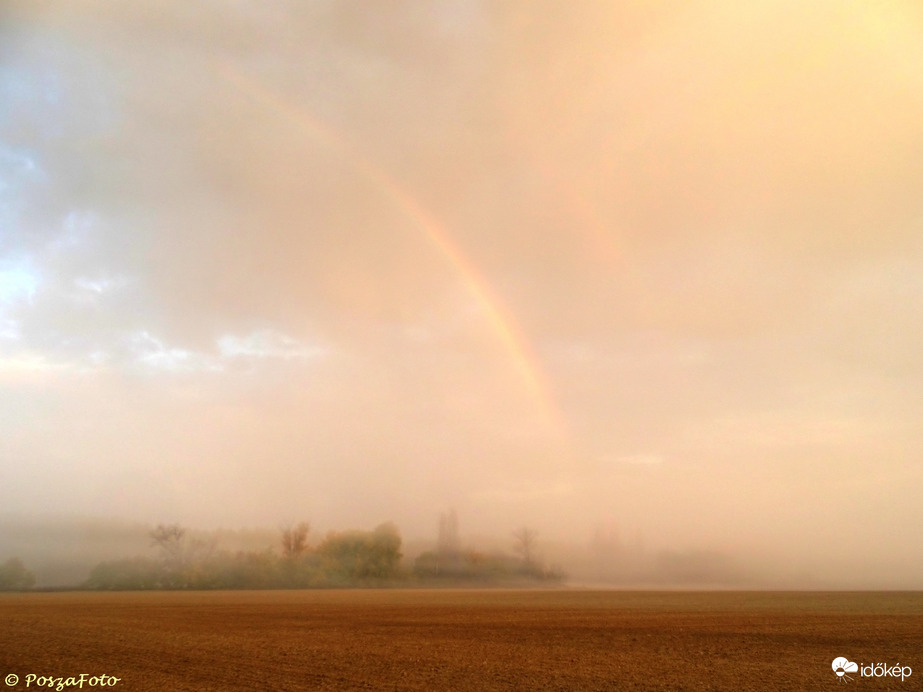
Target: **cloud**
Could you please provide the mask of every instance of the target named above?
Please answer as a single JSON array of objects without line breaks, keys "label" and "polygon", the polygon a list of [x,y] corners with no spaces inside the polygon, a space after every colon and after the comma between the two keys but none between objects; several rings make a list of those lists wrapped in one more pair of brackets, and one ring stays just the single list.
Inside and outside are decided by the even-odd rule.
[{"label": "cloud", "polygon": [[221,356],[227,358],[251,358],[262,359],[266,358],[295,359],[302,359],[318,357],[324,354],[324,350],[318,347],[310,347],[290,337],[271,330],[259,330],[244,336],[226,335],[219,338],[217,344]]},{"label": "cloud", "polygon": [[[173,372],[191,372],[195,371],[216,372],[224,371],[229,362],[237,360],[301,360],[319,357],[324,354],[323,348],[311,347],[283,334],[269,330],[260,330],[244,336],[226,335],[217,340],[215,352],[199,352],[168,345],[144,329],[128,336],[127,341],[135,362],[152,369]],[[98,351],[93,357],[98,360],[103,359]]]},{"label": "cloud", "polygon": [[170,347],[146,331],[142,331],[131,335],[129,339],[130,347],[137,362],[151,368],[169,371],[209,370],[220,369],[212,359],[205,355],[196,353],[182,348]]}]

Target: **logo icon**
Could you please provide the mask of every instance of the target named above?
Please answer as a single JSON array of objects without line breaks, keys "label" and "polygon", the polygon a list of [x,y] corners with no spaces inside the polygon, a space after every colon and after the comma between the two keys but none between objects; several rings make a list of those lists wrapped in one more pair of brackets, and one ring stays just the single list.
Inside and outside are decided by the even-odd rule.
[{"label": "logo icon", "polygon": [[844,657],[838,657],[833,660],[832,665],[833,670],[838,677],[840,681],[846,683],[853,678],[846,673],[856,673],[859,669],[858,665]]}]

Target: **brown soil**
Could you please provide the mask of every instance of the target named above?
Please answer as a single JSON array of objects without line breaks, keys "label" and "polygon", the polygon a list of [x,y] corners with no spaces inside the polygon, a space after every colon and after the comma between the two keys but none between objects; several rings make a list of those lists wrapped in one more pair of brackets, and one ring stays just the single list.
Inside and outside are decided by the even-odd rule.
[{"label": "brown soil", "polygon": [[[851,689],[923,689],[923,593],[716,593],[585,591],[356,590],[325,591],[0,594],[0,678],[15,673],[20,681],[7,689],[26,690],[27,675],[58,677],[106,674],[120,678],[115,690],[637,690],[660,689],[716,690],[841,689],[830,662],[840,655],[862,664],[882,662],[912,667],[913,675],[905,680],[853,676]],[[33,679],[28,689],[49,689]]]}]

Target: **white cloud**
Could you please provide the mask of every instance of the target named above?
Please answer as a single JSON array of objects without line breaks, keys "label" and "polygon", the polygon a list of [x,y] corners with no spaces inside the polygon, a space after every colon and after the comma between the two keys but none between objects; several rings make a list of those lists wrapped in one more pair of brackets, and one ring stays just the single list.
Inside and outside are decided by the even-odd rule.
[{"label": "white cloud", "polygon": [[129,282],[127,278],[119,276],[99,275],[93,278],[83,276],[74,280],[73,284],[74,290],[70,293],[69,298],[77,303],[95,305],[104,296],[127,286]]},{"label": "white cloud", "polygon": [[107,278],[90,279],[83,277],[75,279],[74,283],[77,288],[82,290],[94,293],[101,294],[110,289],[114,286],[114,280]]},{"label": "white cloud", "polygon": [[170,346],[161,340],[153,336],[146,329],[130,335],[130,345],[137,362],[152,369],[176,372],[193,371],[213,371],[221,369],[221,365],[208,355],[185,349]]},{"label": "white cloud", "polygon": [[[242,359],[259,360],[278,359],[286,361],[318,357],[325,352],[320,347],[307,345],[296,339],[272,330],[261,330],[245,336],[225,335],[217,340],[218,354],[208,353],[172,346],[144,329],[129,336],[129,345],[136,362],[153,369],[175,372],[206,371],[216,372],[225,370],[226,361],[230,359]],[[94,357],[98,363],[101,359],[101,352],[95,352]]]},{"label": "white cloud", "polygon": [[4,357],[0,355],[0,382],[11,378],[16,379],[53,372],[59,372],[64,370],[68,367],[61,363],[53,362],[41,355],[32,353],[24,353]]},{"label": "white cloud", "polygon": [[323,349],[317,346],[311,346],[284,334],[271,330],[259,330],[245,336],[231,335],[224,335],[216,341],[221,356],[225,358],[259,358],[302,359],[318,357],[324,353]]},{"label": "white cloud", "polygon": [[15,320],[1,316],[0,317],[0,339],[7,340],[16,340],[20,338],[20,332],[19,323]]},{"label": "white cloud", "polygon": [[59,235],[50,242],[47,246],[49,250],[57,252],[72,250],[86,243],[92,230],[99,223],[99,218],[95,213],[84,210],[72,210],[66,216],[63,224],[63,228]]},{"label": "white cloud", "polygon": [[0,193],[5,192],[13,187],[8,178],[35,179],[40,175],[40,171],[33,157],[21,150],[17,150],[4,145],[0,144],[0,168],[5,174],[0,180]]}]

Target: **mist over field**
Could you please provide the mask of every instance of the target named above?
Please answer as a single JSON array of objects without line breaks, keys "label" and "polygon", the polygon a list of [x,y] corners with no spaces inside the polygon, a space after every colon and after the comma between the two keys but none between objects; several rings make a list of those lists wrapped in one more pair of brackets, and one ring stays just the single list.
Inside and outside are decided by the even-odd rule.
[{"label": "mist over field", "polygon": [[74,583],[97,561],[150,552],[150,527],[173,522],[216,537],[230,550],[278,546],[279,528],[308,520],[315,542],[330,532],[395,522],[408,560],[434,546],[440,514],[457,510],[463,547],[511,552],[516,529],[534,529],[537,550],[578,582],[630,582],[632,564],[664,579],[695,573],[738,585],[923,589],[923,10],[916,2],[550,2],[386,2],[211,0],[7,0],[0,5],[0,561],[18,555],[47,584]]}]

